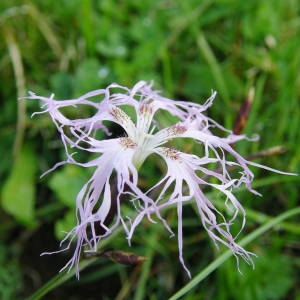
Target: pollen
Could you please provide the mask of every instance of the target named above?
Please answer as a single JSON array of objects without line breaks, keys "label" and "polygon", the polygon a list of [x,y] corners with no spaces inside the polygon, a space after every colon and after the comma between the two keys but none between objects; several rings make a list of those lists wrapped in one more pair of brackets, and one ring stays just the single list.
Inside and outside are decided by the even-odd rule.
[{"label": "pollen", "polygon": [[124,111],[117,107],[113,107],[110,111],[110,113],[114,119],[121,123],[122,125],[125,121],[126,122],[130,120],[129,116],[125,113],[124,112]]},{"label": "pollen", "polygon": [[168,129],[169,134],[172,136],[178,135],[182,134],[187,131],[187,127],[184,125],[180,124],[176,124],[172,126]]},{"label": "pollen", "polygon": [[127,137],[123,137],[122,139],[121,137],[119,141],[120,143],[124,148],[128,148],[133,149],[137,147],[137,145],[132,139]]},{"label": "pollen", "polygon": [[180,152],[174,148],[171,148],[163,147],[161,151],[162,154],[166,157],[172,160],[178,160],[180,157]]}]

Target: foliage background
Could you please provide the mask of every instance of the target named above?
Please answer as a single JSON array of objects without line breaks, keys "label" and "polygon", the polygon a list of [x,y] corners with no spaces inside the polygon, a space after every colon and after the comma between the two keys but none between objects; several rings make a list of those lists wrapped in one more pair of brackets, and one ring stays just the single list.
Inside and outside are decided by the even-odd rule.
[{"label": "foliage background", "polygon": [[[165,95],[175,99],[185,99],[202,103],[214,88],[219,93],[209,115],[228,128],[233,128],[235,118],[251,87],[255,89],[254,103],[244,131],[249,135],[257,132],[261,137],[258,143],[242,142],[236,147],[244,156],[276,146],[284,147],[280,154],[256,159],[256,161],[282,170],[300,173],[299,129],[300,125],[300,50],[300,5],[298,0],[257,0],[249,1],[227,0],[173,0],[129,0],[125,1],[97,0],[26,1],[16,0],[2,0],[0,6],[0,146],[1,160],[0,167],[1,217],[0,238],[0,299],[24,299],[54,276],[67,259],[66,255],[39,257],[40,252],[57,249],[62,230],[72,226],[74,211],[74,196],[90,172],[72,166],[61,169],[40,180],[38,176],[64,157],[57,133],[49,118],[43,115],[31,119],[29,115],[40,109],[37,102],[16,101],[30,90],[45,95],[55,94],[58,99],[76,97],[92,89],[102,88],[113,81],[130,87],[139,80],[154,80],[156,88],[161,89]],[[177,259],[177,244],[161,227],[145,225],[137,234],[132,247],[128,246],[122,234],[110,242],[107,247],[136,253],[149,259],[143,266],[128,267],[100,258],[82,273],[80,282],[73,278],[49,293],[44,299],[138,299],[166,299],[188,281]],[[251,244],[247,249],[258,254],[255,270],[241,264],[243,275],[238,274],[234,259],[227,261],[187,295],[184,299],[300,299],[299,219],[293,219],[283,226],[278,226]],[[243,236],[252,231],[267,219],[299,205],[299,177],[289,177],[253,169],[257,177],[254,186],[264,195],[261,199],[241,190],[238,196],[248,213],[248,221]],[[194,275],[220,255],[201,227],[192,207],[186,207],[185,258]],[[145,172],[145,184],[150,184],[155,175],[155,167]],[[175,219],[170,211],[169,220]]]}]

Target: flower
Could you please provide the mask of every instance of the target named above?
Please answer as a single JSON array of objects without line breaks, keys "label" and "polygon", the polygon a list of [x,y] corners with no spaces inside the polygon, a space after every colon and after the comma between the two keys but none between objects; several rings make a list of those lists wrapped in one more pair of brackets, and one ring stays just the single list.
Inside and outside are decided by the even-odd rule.
[{"label": "flower", "polygon": [[[233,236],[229,229],[240,213],[242,217],[242,229],[245,223],[245,210],[232,192],[243,185],[252,193],[258,194],[251,186],[254,176],[248,166],[254,166],[280,173],[284,173],[247,160],[235,151],[231,144],[243,139],[247,139],[245,135],[236,135],[203,114],[213,102],[217,92],[212,92],[210,98],[202,105],[190,102],[176,101],[163,97],[144,81],[140,81],[131,89],[113,83],[105,89],[95,90],[73,100],[55,100],[53,94],[49,97],[42,97],[30,92],[29,99],[37,99],[42,101],[44,110],[38,113],[48,113],[56,126],[66,151],[66,160],[55,165],[50,171],[64,164],[73,164],[85,167],[95,167],[94,173],[77,195],[76,202],[77,225],[67,234],[61,245],[69,240],[63,251],[69,248],[72,241],[76,238],[76,247],[72,257],[63,269],[75,266],[77,276],[79,276],[78,264],[83,246],[86,253],[96,251],[100,240],[110,235],[117,226],[122,225],[130,242],[136,228],[145,217],[152,222],[161,221],[170,234],[174,235],[171,228],[162,214],[162,210],[176,206],[178,223],[177,235],[180,261],[190,277],[190,272],[185,265],[183,257],[183,204],[195,202],[199,217],[203,226],[216,245],[220,243],[230,248],[236,257],[241,257],[248,263],[252,263],[251,254],[236,243],[237,236]],[[139,169],[151,154],[164,160],[166,172],[149,190],[143,191],[139,186]],[[228,221],[203,191],[206,186],[219,191],[226,199],[225,203],[233,213]],[[67,106],[80,110],[81,104],[95,110],[91,116],[80,118],[69,118],[64,110]],[[195,143],[195,153],[187,153],[171,146],[178,139],[192,139]],[[171,115],[174,123],[170,126],[161,129],[159,116],[162,111]],[[82,162],[77,159],[73,149],[93,153],[93,159],[87,162]],[[131,202],[135,210],[134,216],[130,218],[123,214],[121,201]],[[108,122],[119,125],[124,132],[122,136],[112,138]],[[213,134],[212,130],[224,131],[227,137],[219,137]],[[107,139],[97,139],[98,132],[105,132]],[[108,222],[110,211],[115,213],[112,224]],[[233,174],[232,169],[239,170]]]}]

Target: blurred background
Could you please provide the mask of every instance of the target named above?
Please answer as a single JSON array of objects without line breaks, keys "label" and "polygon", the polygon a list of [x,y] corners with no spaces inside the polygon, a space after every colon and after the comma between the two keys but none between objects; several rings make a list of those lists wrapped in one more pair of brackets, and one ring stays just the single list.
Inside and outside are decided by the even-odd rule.
[{"label": "blurred background", "polygon": [[[235,147],[244,157],[276,146],[271,155],[261,155],[253,161],[286,171],[300,173],[300,153],[299,149],[300,131],[300,4],[298,0],[255,0],[249,1],[227,0],[142,0],[80,0],[40,1],[2,0],[0,4],[0,171],[0,299],[25,299],[54,276],[69,258],[68,253],[40,257],[41,251],[57,251],[63,230],[73,228],[75,197],[91,171],[72,166],[63,167],[41,179],[40,175],[65,157],[59,136],[47,115],[29,116],[40,109],[39,103],[32,101],[16,101],[30,90],[45,96],[55,93],[57,100],[77,97],[93,89],[102,88],[113,82],[130,87],[139,80],[154,81],[154,86],[170,98],[203,103],[214,89],[219,93],[208,115],[231,130],[240,109],[251,91],[255,91],[251,110],[243,132],[250,136],[256,133],[260,136],[259,142],[241,142]],[[131,252],[147,257],[147,263],[141,266],[125,266],[103,258],[98,259],[81,273],[80,281],[72,278],[49,293],[44,299],[166,299],[189,281],[178,260],[176,237],[170,240],[168,234],[159,224],[150,226],[146,224],[136,232],[132,247],[128,246],[124,234],[119,235],[108,243],[106,247]],[[238,272],[235,260],[231,258],[186,295],[186,299],[300,299],[300,231],[299,218],[292,218],[263,235],[246,248],[256,253],[255,270],[241,262],[242,275]],[[281,175],[253,168],[256,178],[253,185],[264,197],[258,197],[241,189],[237,196],[246,209],[248,217],[243,237],[271,218],[299,205],[299,177]],[[185,259],[193,275],[197,274],[223,252],[216,250],[191,206],[185,208]],[[151,184],[155,175],[155,166],[145,172],[145,185]],[[176,229],[176,214],[170,211],[167,218]]]}]

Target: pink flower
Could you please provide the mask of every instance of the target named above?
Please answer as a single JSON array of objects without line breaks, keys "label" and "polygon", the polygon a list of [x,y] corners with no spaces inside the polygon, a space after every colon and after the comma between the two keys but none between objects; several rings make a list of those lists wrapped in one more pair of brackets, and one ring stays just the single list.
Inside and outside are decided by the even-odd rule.
[{"label": "pink flower", "polygon": [[[163,97],[156,91],[152,90],[152,85],[140,80],[131,90],[113,83],[105,89],[95,90],[73,100],[54,101],[54,94],[47,98],[30,93],[29,99],[37,99],[42,101],[44,110],[39,113],[48,113],[56,126],[66,151],[67,159],[55,165],[50,171],[66,163],[95,168],[94,174],[82,188],[76,198],[77,216],[77,224],[61,243],[69,241],[63,251],[69,248],[72,240],[76,239],[76,248],[73,256],[63,269],[75,266],[77,275],[79,277],[78,264],[83,246],[86,253],[96,251],[100,240],[111,234],[117,226],[122,225],[130,242],[136,228],[145,217],[152,222],[159,219],[173,236],[172,230],[162,215],[162,210],[171,207],[177,207],[178,228],[177,233],[180,262],[190,277],[190,273],[185,265],[183,257],[183,204],[187,202],[195,203],[202,225],[217,246],[218,242],[230,248],[236,257],[242,257],[247,263],[252,263],[251,254],[237,244],[236,239],[230,232],[230,228],[240,213],[243,219],[241,230],[245,223],[245,211],[233,193],[233,191],[243,185],[252,193],[259,194],[250,187],[254,176],[248,166],[255,166],[283,174],[287,174],[246,160],[233,149],[231,144],[247,138],[243,135],[235,135],[202,113],[213,104],[216,92],[202,105],[190,102],[176,101]],[[141,190],[138,184],[139,169],[150,155],[155,155],[165,162],[166,172],[162,178],[146,192]],[[224,194],[228,208],[232,211],[231,219],[227,219],[216,207],[213,200],[208,198],[203,191],[205,185]],[[95,111],[92,116],[70,120],[62,111],[63,108],[70,107],[80,110],[79,104],[87,106]],[[169,146],[175,139],[188,139],[192,139],[196,142],[195,153],[186,153]],[[116,138],[98,139],[96,133],[102,130],[109,138],[110,134],[107,121],[118,124],[124,131],[124,135]],[[70,153],[74,148],[96,154],[96,158],[84,163],[77,160],[75,153]],[[162,110],[173,116],[174,124],[168,127],[160,128],[160,120],[158,114]],[[136,211],[134,216],[129,218],[123,213],[121,201],[122,198],[131,203]],[[212,127],[226,133],[227,137],[218,137],[211,132]],[[113,207],[115,216],[111,225],[107,222],[109,214]],[[235,171],[232,176],[233,166]]]}]

